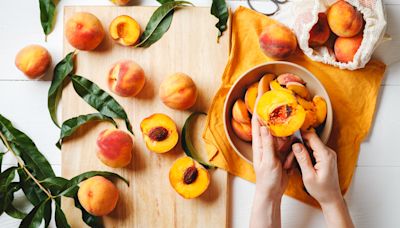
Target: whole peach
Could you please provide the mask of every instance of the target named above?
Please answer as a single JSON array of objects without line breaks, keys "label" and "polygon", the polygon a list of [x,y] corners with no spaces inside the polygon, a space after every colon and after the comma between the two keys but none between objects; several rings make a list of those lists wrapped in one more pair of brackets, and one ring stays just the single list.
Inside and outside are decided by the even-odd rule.
[{"label": "whole peach", "polygon": [[28,45],[19,51],[16,56],[15,60],[15,64],[18,69],[25,74],[28,78],[33,79],[37,79],[44,75],[49,68],[51,64],[51,57],[48,51],[43,47],[39,45]]},{"label": "whole peach", "polygon": [[197,99],[197,89],[192,79],[187,75],[183,73],[175,73],[164,80],[161,84],[159,90],[159,95],[164,104],[171,108],[180,110],[184,110],[188,109],[194,105]]},{"label": "whole peach", "polygon": [[360,46],[363,39],[363,34],[361,33],[356,36],[348,38],[344,37],[338,37],[335,42],[334,49],[335,55],[337,60],[344,63],[351,62],[353,59]]},{"label": "whole peach", "polygon": [[97,142],[98,150],[97,155],[100,160],[106,165],[114,168],[118,168],[127,166],[130,162],[132,157],[133,145],[133,141],[130,135],[122,130],[114,129],[108,129],[103,131],[98,135]]},{"label": "whole peach", "polygon": [[108,84],[111,91],[120,96],[126,97],[135,96],[141,91],[145,84],[145,75],[143,70],[138,64],[133,61],[129,60],[123,60],[114,64],[110,70],[108,76]]},{"label": "whole peach", "polygon": [[330,29],[328,24],[327,17],[325,13],[319,13],[318,16],[318,20],[316,24],[314,25],[310,31],[309,46],[313,47],[322,45],[329,39],[330,33]]},{"label": "whole peach", "polygon": [[111,0],[115,5],[122,6],[126,5],[131,1],[129,0]]},{"label": "whole peach", "polygon": [[74,47],[80,50],[90,51],[96,48],[101,43],[105,36],[105,33],[102,25],[98,18],[94,15],[90,13],[84,12],[76,13],[70,18],[68,20],[65,27],[65,31],[66,37],[69,43]]},{"label": "whole peach", "polygon": [[283,59],[288,58],[292,54],[293,54],[296,49],[297,45],[297,40],[293,32],[287,27],[277,22],[275,22],[266,26],[261,34],[259,38],[260,47],[266,55],[272,58],[279,59]]},{"label": "whole peach", "polygon": [[361,31],[363,24],[363,18],[361,13],[351,5],[345,1],[341,0],[333,4],[328,10],[327,17],[328,23],[333,33],[341,37],[351,37],[357,35]]},{"label": "whole peach", "polygon": [[109,214],[116,207],[119,197],[119,193],[117,188],[112,182],[105,178],[101,176],[94,176],[82,182],[78,191],[78,199],[80,203],[85,210],[91,214],[95,216],[103,216]]}]

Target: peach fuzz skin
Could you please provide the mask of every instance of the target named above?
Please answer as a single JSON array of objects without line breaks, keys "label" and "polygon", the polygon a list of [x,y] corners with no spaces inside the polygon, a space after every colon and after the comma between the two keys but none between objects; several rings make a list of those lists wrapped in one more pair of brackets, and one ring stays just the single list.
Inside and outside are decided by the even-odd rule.
[{"label": "peach fuzz skin", "polygon": [[347,2],[340,0],[342,1],[338,1],[329,8],[327,14],[328,23],[333,33],[334,33],[340,37],[352,37],[356,35],[361,31],[364,21],[361,13],[355,8]]},{"label": "peach fuzz skin", "polygon": [[329,39],[330,35],[330,29],[328,24],[327,17],[325,13],[319,13],[318,16],[318,20],[316,24],[314,25],[310,31],[309,46],[314,47],[322,45]]},{"label": "peach fuzz skin", "polygon": [[49,68],[52,62],[51,57],[48,51],[43,47],[39,45],[28,45],[19,51],[16,56],[15,60],[15,64],[18,69],[25,74],[28,78],[33,79],[37,79],[44,75]]},{"label": "peach fuzz skin", "polygon": [[145,74],[142,68],[138,64],[133,61],[129,60],[123,60],[114,64],[110,70],[108,74],[108,85],[111,91],[116,94],[123,97],[132,97],[137,95],[143,88],[145,84]]},{"label": "peach fuzz skin", "polygon": [[191,108],[195,103],[197,99],[197,90],[196,86],[191,78],[187,75],[183,73],[175,73],[164,80],[161,84],[159,90],[159,95],[163,103],[169,107],[173,109],[184,110]]},{"label": "peach fuzz skin", "polygon": [[276,59],[283,59],[287,58],[294,53],[297,47],[297,40],[294,34],[290,29],[283,25],[279,23],[275,22],[270,24],[265,27],[259,38],[260,46],[266,56]]},{"label": "peach fuzz skin", "polygon": [[110,167],[117,168],[125,167],[131,162],[133,147],[133,141],[130,135],[122,130],[114,129],[109,129],[102,131],[99,135],[97,139],[98,152],[97,153],[98,158],[106,165]]},{"label": "peach fuzz skin", "polygon": [[84,12],[80,12],[75,14],[70,18],[68,20],[65,26],[65,31],[66,37],[71,46],[80,50],[89,51],[93,50],[100,45],[105,36],[104,28],[98,18],[94,15],[90,13]]},{"label": "peach fuzz skin", "polygon": [[335,55],[337,60],[345,63],[353,61],[354,56],[357,52],[362,42],[363,38],[363,34],[361,32],[360,34],[354,37],[347,38],[343,37],[338,37],[335,42],[334,49]]},{"label": "peach fuzz skin", "polygon": [[95,216],[104,216],[108,214],[113,211],[117,204],[119,197],[119,193],[117,188],[112,182],[105,178],[101,176],[94,176],[82,182],[78,191],[78,198],[80,203],[85,210],[91,214]]}]

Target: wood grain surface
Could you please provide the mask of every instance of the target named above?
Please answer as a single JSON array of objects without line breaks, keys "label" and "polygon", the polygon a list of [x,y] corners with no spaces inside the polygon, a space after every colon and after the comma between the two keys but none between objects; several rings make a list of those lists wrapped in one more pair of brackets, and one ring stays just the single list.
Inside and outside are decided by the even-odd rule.
[{"label": "wood grain surface", "polygon": [[[187,116],[193,111],[207,111],[214,93],[221,82],[221,76],[228,57],[229,45],[229,31],[221,38],[219,43],[216,42],[217,29],[213,26],[217,21],[210,13],[210,8],[200,8],[188,7],[180,9],[175,12],[172,25],[162,39],[149,48],[136,48],[120,46],[111,39],[108,34],[102,44],[93,52],[79,51],[77,55],[77,74],[96,82],[100,87],[112,94],[125,109],[133,125],[135,145],[132,162],[128,167],[120,169],[111,169],[102,164],[96,157],[96,139],[99,132],[112,126],[106,123],[91,124],[81,129],[75,136],[64,143],[62,150],[62,175],[68,178],[88,170],[106,170],[118,173],[130,180],[130,187],[119,181],[117,185],[120,191],[120,199],[116,209],[103,219],[106,227],[227,227],[228,182],[226,172],[221,170],[211,170],[211,184],[207,191],[198,199],[186,200],[176,193],[169,184],[168,173],[173,162],[179,157],[184,156],[180,144],[171,152],[164,154],[158,154],[148,151],[145,146],[139,126],[141,120],[154,113],[165,113],[174,119],[179,129],[181,129]],[[196,104],[190,111],[178,111],[167,108],[158,97],[158,89],[162,79],[175,72],[184,72],[191,76],[195,82],[199,91],[199,96]],[[133,98],[122,98],[110,92],[107,85],[107,73],[113,63],[123,59],[132,59],[143,67],[146,75],[146,85],[140,94]],[[93,13],[100,19],[106,32],[112,19],[119,15],[129,15],[136,19],[143,30],[155,7],[72,7],[64,7],[64,22],[76,12],[84,11]],[[70,83],[64,90],[62,100],[62,116],[63,120],[82,114],[94,112],[74,91]],[[65,200],[63,204],[72,227],[82,227],[79,210],[75,209],[71,200]],[[64,38],[64,54],[74,50]],[[195,133],[200,140],[202,128],[200,124],[196,124]],[[125,129],[124,124],[119,120],[120,129]]]}]

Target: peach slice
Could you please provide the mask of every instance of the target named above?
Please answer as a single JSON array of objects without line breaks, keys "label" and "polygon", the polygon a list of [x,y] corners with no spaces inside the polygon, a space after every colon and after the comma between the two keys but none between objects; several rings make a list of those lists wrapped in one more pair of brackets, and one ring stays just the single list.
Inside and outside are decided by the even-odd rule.
[{"label": "peach slice", "polygon": [[99,19],[94,15],[90,13],[84,12],[78,12],[73,15],[66,23],[65,27],[65,31],[66,37],[69,43],[74,47],[80,50],[89,51],[94,50],[101,43],[105,36],[105,33],[102,25]]},{"label": "peach slice", "polygon": [[196,86],[193,80],[187,75],[183,73],[178,72],[166,78],[161,84],[159,90],[159,95],[163,103],[167,106],[173,109],[184,110],[191,108],[196,102],[198,93]]},{"label": "peach slice", "polygon": [[306,113],[303,107],[297,103],[295,96],[291,93],[285,91],[277,90],[271,90],[262,95],[260,99],[256,108],[256,111],[260,119],[264,125],[268,126],[270,130],[272,135],[279,137],[284,137],[289,136],[301,128],[305,120]]},{"label": "peach slice", "polygon": [[105,178],[101,176],[94,176],[82,182],[79,189],[77,194],[79,202],[86,211],[95,216],[103,216],[108,214],[113,211],[117,204],[119,197],[119,193],[117,188],[112,182]]},{"label": "peach slice", "polygon": [[250,117],[246,106],[244,101],[242,99],[238,99],[234,104],[232,110],[232,117],[238,122],[244,124],[250,124]]},{"label": "peach slice", "polygon": [[326,102],[324,98],[320,96],[314,96],[313,101],[313,102],[315,106],[316,112],[315,110],[316,116],[316,120],[317,118],[316,124],[313,126],[315,127],[321,124],[325,121],[327,114],[327,106]]},{"label": "peach slice", "polygon": [[235,133],[238,137],[244,141],[248,142],[252,141],[252,131],[251,124],[243,124],[238,122],[234,119],[232,119],[231,122],[232,128]]},{"label": "peach slice", "polygon": [[262,91],[266,92],[270,90],[270,84],[276,77],[277,76],[271,73],[266,73],[266,75],[265,73],[261,79],[260,79],[259,83],[259,87],[261,86]]},{"label": "peach slice", "polygon": [[169,172],[169,180],[171,185],[178,194],[187,199],[195,198],[199,196],[205,192],[208,187],[210,183],[210,176],[207,170],[200,164],[196,161],[189,157],[181,157],[176,160],[172,166]]},{"label": "peach slice", "polygon": [[254,108],[255,104],[258,94],[258,86],[259,82],[256,82],[251,85],[250,85],[246,91],[245,96],[245,103],[248,110],[252,115]]},{"label": "peach slice", "polygon": [[47,49],[39,45],[29,45],[20,50],[16,56],[15,60],[15,64],[18,69],[22,72],[30,79],[37,79],[44,75],[49,68],[51,64],[51,57]]},{"label": "peach slice", "polygon": [[309,130],[310,128],[315,126],[317,122],[317,117],[315,112],[311,110],[306,110],[306,116],[303,124],[301,128],[301,130]]},{"label": "peach slice", "polygon": [[315,110],[315,106],[313,102],[311,101],[306,100],[303,98],[299,96],[296,96],[296,98],[299,104],[306,110],[316,111]]},{"label": "peach slice", "polygon": [[282,87],[277,81],[278,80],[274,80],[270,82],[270,86],[271,90],[283,91],[284,92],[292,93],[292,91]]},{"label": "peach slice", "polygon": [[123,60],[114,64],[111,68],[108,74],[108,85],[111,91],[120,96],[125,97],[132,97],[137,95],[143,88],[145,84],[145,75],[143,69],[136,62],[129,60]]},{"label": "peach slice", "polygon": [[130,162],[132,157],[133,145],[133,141],[130,135],[122,130],[114,129],[106,129],[99,134],[97,140],[98,151],[97,154],[98,158],[106,165],[110,167],[117,168],[123,167],[127,166]]},{"label": "peach slice", "polygon": [[280,85],[287,86],[285,85],[289,82],[297,82],[301,84],[305,84],[305,82],[298,76],[294,74],[290,73],[286,73],[279,75],[276,79]]},{"label": "peach slice", "polygon": [[109,27],[110,37],[111,35],[112,39],[124,46],[130,46],[135,44],[139,39],[141,30],[139,25],[136,20],[135,20],[129,16],[125,15],[121,15],[121,16],[116,17],[111,23]]},{"label": "peach slice", "polygon": [[171,150],[175,147],[178,142],[179,137],[177,128],[175,123],[169,116],[160,113],[156,113],[142,120],[140,126],[147,148],[151,151],[158,153],[163,153],[167,152]]},{"label": "peach slice", "polygon": [[296,94],[305,99],[308,100],[310,96],[310,94],[308,90],[303,84],[296,82],[289,82],[286,84],[286,88],[292,91]]}]

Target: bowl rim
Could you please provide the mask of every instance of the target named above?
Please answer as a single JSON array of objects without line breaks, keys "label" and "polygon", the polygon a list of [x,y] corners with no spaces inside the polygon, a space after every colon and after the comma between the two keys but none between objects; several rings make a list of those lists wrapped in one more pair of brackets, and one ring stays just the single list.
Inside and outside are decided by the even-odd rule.
[{"label": "bowl rim", "polygon": [[[229,136],[227,123],[226,116],[227,111],[228,99],[226,99],[232,95],[233,89],[245,75],[249,74],[252,71],[258,68],[268,65],[280,64],[287,65],[298,68],[313,77],[317,83],[325,92],[327,96],[326,102],[327,104],[327,116],[329,112],[331,115],[330,119],[333,123],[333,111],[329,95],[325,88],[318,78],[308,70],[304,67],[295,63],[290,62],[286,61],[269,61],[271,62],[267,62],[256,65],[246,71],[240,75],[232,85],[229,90],[226,97],[225,98],[223,112],[223,119],[224,131],[228,140],[229,144],[231,145],[235,152],[237,154],[243,159],[248,162],[248,163],[253,164],[253,162],[246,158],[238,149],[233,142],[230,136]],[[330,137],[332,129],[333,124],[332,123],[330,129],[328,132],[326,140],[322,140],[326,144]]]}]

